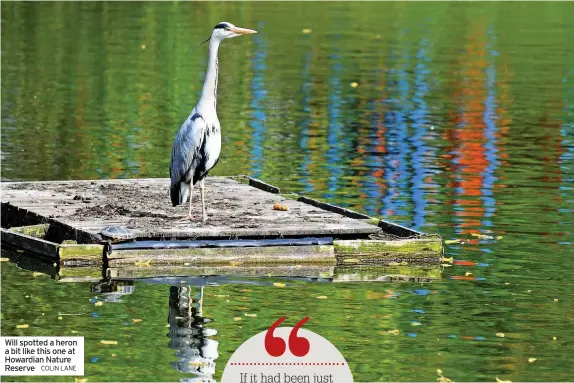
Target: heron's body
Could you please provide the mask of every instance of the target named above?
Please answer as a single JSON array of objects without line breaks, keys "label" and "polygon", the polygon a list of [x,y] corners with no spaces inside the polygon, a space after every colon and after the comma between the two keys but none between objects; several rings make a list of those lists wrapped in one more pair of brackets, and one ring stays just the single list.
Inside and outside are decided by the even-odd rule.
[{"label": "heron's body", "polygon": [[193,185],[205,178],[218,161],[221,151],[221,128],[214,110],[203,115],[194,108],[192,112],[180,129],[175,139],[172,151],[172,159],[170,167],[171,185],[171,199],[173,206],[184,204],[191,193]]},{"label": "heron's body", "polygon": [[210,39],[208,68],[201,96],[197,104],[179,130],[175,138],[172,149],[170,169],[171,186],[170,193],[173,206],[184,204],[189,196],[189,215],[185,218],[191,218],[191,207],[193,186],[199,182],[201,197],[203,222],[208,218],[205,207],[203,180],[218,161],[221,153],[221,128],[216,112],[216,99],[218,72],[218,51],[219,45],[223,39],[256,32],[248,29],[238,28],[224,21],[216,26]]}]

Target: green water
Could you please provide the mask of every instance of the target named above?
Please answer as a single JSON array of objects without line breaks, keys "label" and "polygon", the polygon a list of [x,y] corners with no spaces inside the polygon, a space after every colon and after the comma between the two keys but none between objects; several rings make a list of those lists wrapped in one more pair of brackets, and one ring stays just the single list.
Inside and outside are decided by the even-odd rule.
[{"label": "green water", "polygon": [[[345,355],[356,381],[436,381],[438,368],[452,381],[563,381],[572,379],[574,296],[573,212],[574,66],[574,3],[228,3],[57,3],[2,3],[2,180],[43,180],[148,177],[167,177],[172,138],[196,102],[203,82],[207,55],[206,47],[190,52],[222,19],[260,32],[221,44],[218,112],[223,131],[223,152],[214,175],[250,174],[278,186],[442,236],[448,240],[463,239],[465,243],[446,246],[446,257],[454,257],[454,266],[444,268],[441,279],[428,284],[355,283],[339,284],[286,281],[283,289],[264,279],[253,285],[232,283],[205,287],[201,324],[217,331],[218,353],[214,378],[218,380],[231,353],[247,338],[265,329],[283,314],[291,326],[307,314],[312,318],[305,326],[330,340]],[[169,335],[170,285],[137,282],[133,293],[121,296],[119,301],[91,292],[91,284],[61,283],[2,262],[2,335],[81,335],[85,337],[85,377],[90,381],[176,381],[197,376],[178,369],[179,352]],[[72,377],[2,377],[6,381],[73,381]],[[118,345],[101,345],[100,340],[116,340]],[[494,239],[480,239],[472,234],[487,234]]]}]

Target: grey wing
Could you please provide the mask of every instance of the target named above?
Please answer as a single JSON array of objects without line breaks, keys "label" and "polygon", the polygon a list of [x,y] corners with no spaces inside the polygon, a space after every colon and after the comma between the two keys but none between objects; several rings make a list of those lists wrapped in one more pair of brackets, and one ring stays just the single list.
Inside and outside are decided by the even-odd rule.
[{"label": "grey wing", "polygon": [[[199,152],[205,138],[206,124],[203,118],[197,113],[193,111],[181,127],[173,143],[170,168],[170,174],[172,187],[177,185],[181,182],[188,182],[186,175],[188,174],[191,169],[195,169],[199,160]],[[193,171],[191,175],[193,178]]]}]

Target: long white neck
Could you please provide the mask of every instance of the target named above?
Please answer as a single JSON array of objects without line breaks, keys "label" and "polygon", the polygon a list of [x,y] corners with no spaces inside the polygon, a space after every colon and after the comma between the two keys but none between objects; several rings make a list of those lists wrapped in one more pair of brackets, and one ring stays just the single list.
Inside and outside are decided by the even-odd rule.
[{"label": "long white neck", "polygon": [[203,111],[213,108],[215,111],[216,103],[216,97],[218,77],[218,50],[220,41],[212,39],[209,44],[209,58],[208,67],[203,88],[200,99],[197,106],[197,109]]}]

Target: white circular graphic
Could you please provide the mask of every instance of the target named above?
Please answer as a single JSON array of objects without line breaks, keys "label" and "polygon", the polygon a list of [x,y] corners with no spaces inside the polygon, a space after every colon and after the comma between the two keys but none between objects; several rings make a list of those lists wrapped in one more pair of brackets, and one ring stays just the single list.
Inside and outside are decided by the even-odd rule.
[{"label": "white circular graphic", "polygon": [[239,347],[230,358],[223,372],[221,383],[353,383],[353,378],[350,369],[342,354],[328,340],[313,332],[302,328],[292,331],[297,327],[278,327],[273,330],[273,326],[268,331],[264,331],[250,338]]}]

